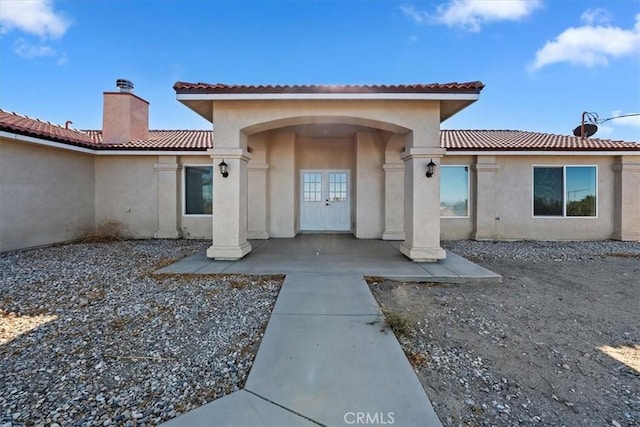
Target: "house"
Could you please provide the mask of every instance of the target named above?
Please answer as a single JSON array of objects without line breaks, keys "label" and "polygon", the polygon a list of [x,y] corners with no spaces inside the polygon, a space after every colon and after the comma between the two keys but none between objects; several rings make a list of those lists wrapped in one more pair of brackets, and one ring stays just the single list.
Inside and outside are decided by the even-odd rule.
[{"label": "house", "polygon": [[177,82],[174,87],[178,101],[212,123],[214,131],[148,130],[148,102],[134,94],[130,82],[118,80],[119,91],[104,93],[103,130],[81,131],[0,110],[0,252],[72,240],[105,222],[120,223],[128,236],[139,238],[208,238],[213,242],[206,255],[216,259],[239,259],[251,251],[250,239],[291,238],[299,233],[344,232],[361,239],[402,240],[401,251],[414,261],[435,261],[446,256],[439,243],[443,239],[514,240],[640,240],[640,144],[627,142],[520,131],[440,130],[440,123],[479,99],[482,82],[438,84],[351,86],[252,86]]}]

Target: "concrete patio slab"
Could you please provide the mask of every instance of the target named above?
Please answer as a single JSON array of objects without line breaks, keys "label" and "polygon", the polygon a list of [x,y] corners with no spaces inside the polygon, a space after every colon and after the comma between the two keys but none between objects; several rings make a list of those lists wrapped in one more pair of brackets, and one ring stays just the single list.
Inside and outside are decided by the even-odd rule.
[{"label": "concrete patio slab", "polygon": [[208,274],[222,273],[237,274],[285,274],[292,273],[341,274],[356,274],[386,278],[394,280],[460,283],[469,281],[488,282],[501,282],[501,276],[452,253],[448,252],[446,259],[433,263],[416,263],[405,257],[399,250],[400,242],[390,241],[357,239],[351,235],[341,234],[337,235],[301,235],[291,239],[275,239],[251,241],[253,250],[242,259],[235,261],[217,261],[206,258],[204,249],[197,254],[157,271],[157,273],[185,273]]},{"label": "concrete patio slab", "polygon": [[242,390],[221,398],[162,424],[166,427],[212,427],[235,426],[276,427],[288,426],[296,427],[318,426],[307,419],[271,403],[247,391]]}]

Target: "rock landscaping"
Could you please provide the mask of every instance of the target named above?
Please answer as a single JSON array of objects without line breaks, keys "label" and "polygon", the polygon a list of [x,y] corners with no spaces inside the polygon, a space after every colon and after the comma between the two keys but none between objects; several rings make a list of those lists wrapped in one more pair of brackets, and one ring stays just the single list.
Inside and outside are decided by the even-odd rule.
[{"label": "rock landscaping", "polygon": [[471,284],[400,283],[369,278],[370,286],[428,394],[439,417],[445,426],[640,426],[640,243],[624,242],[494,242],[457,241],[444,243],[446,248],[503,275],[504,284]]},{"label": "rock landscaping", "polygon": [[129,426],[158,424],[242,387],[247,376],[282,282],[282,277],[187,275],[153,275],[154,270],[202,249],[206,242],[189,240],[131,240],[105,243],[71,244],[0,255],[0,407],[0,426],[40,425]]}]

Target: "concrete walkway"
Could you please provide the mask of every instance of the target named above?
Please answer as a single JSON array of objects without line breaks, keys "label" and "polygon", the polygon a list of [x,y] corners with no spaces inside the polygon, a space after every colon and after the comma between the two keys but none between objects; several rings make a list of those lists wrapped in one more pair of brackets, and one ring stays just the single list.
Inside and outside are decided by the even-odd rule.
[{"label": "concrete walkway", "polygon": [[279,239],[259,242],[245,259],[234,262],[210,261],[200,253],[158,271],[168,273],[204,273],[287,274],[244,389],[210,403],[163,424],[167,426],[339,426],[358,425],[441,426],[424,390],[392,332],[386,329],[377,304],[363,278],[363,274],[407,280],[438,281],[500,281],[500,276],[452,254],[447,257],[448,261],[436,263],[413,263],[400,254],[396,245],[381,241],[358,240],[348,235],[304,235],[294,239]]}]

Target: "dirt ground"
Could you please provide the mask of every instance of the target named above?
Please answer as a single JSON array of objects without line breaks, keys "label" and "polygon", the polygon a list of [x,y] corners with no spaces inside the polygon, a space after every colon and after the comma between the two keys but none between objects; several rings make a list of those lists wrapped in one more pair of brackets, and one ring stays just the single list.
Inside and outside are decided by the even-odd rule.
[{"label": "dirt ground", "polygon": [[497,259],[478,263],[503,275],[503,284],[454,284],[404,283],[369,279],[371,288],[412,363],[443,424],[447,426],[515,426],[519,425],[584,426],[640,426],[640,257],[601,257],[578,261],[551,261],[531,262]]}]

